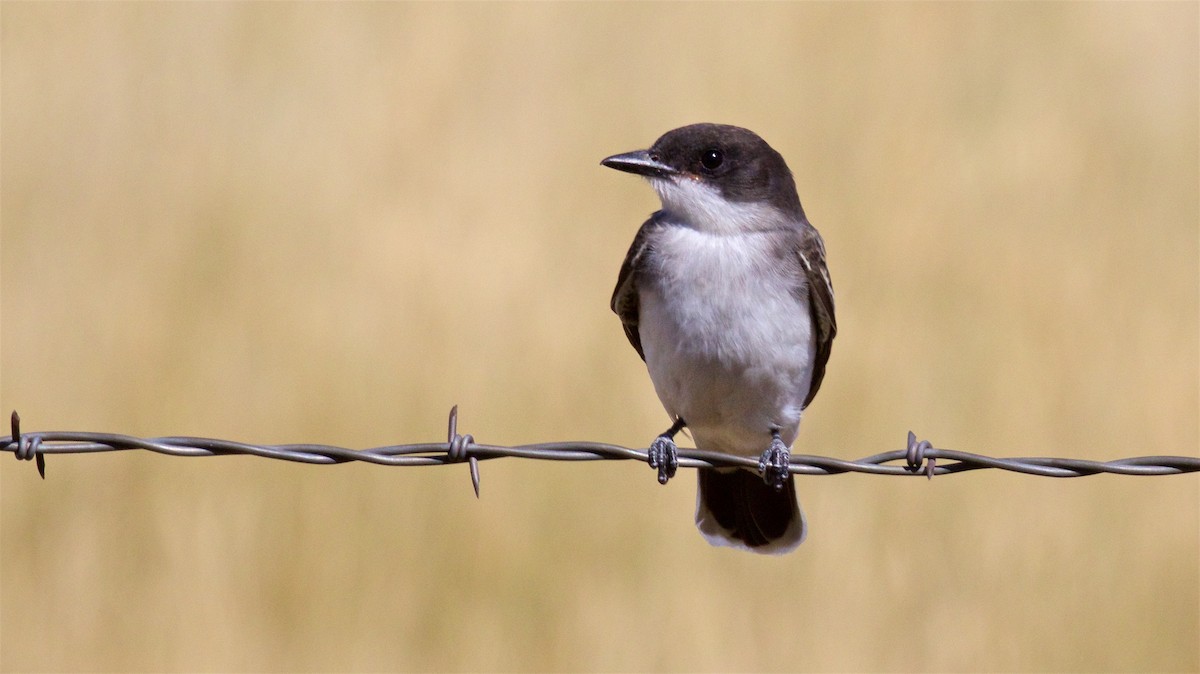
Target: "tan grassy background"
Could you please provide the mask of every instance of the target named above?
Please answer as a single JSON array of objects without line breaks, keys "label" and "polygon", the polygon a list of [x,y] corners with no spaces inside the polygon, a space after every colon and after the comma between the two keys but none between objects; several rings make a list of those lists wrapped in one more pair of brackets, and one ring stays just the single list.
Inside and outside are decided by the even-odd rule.
[{"label": "tan grassy background", "polygon": [[[66,4],[1,5],[2,410],[20,409],[30,430],[66,429],[363,446],[441,439],[448,407],[461,403],[463,429],[492,444],[587,438],[643,447],[668,421],[606,301],[628,241],[656,201],[645,184],[597,165],[604,155],[645,146],[671,127],[698,121],[734,122],[757,130],[790,160],[808,213],[828,241],[841,329],[823,391],[812,408],[795,451],[853,458],[899,447],[910,427],[940,446],[992,454],[1108,457],[1198,453],[1198,4]],[[857,475],[800,479],[811,537],[796,555],[769,559],[707,547],[691,524],[695,485],[689,473],[662,489],[642,464],[484,463],[482,501],[473,499],[465,468],[312,467],[248,458],[183,459],[129,453],[51,458],[45,483],[29,465],[0,460],[0,665],[5,670],[827,670],[1200,670],[1200,480],[1196,476],[1062,480],[995,473],[908,480]]]}]

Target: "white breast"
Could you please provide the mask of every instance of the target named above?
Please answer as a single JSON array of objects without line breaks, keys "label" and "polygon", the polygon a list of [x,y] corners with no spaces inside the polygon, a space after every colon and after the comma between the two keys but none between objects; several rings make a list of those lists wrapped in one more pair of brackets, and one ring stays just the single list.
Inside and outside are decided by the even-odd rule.
[{"label": "white breast", "polygon": [[639,331],[649,372],[661,401],[670,413],[684,418],[700,448],[757,456],[769,445],[772,429],[779,429],[788,446],[794,441],[804,400],[810,387],[815,346],[809,308],[803,292],[797,292],[798,275],[793,267],[782,264],[768,246],[779,245],[771,233],[728,234],[708,233],[680,225],[658,229],[651,244],[650,268],[639,285]]}]

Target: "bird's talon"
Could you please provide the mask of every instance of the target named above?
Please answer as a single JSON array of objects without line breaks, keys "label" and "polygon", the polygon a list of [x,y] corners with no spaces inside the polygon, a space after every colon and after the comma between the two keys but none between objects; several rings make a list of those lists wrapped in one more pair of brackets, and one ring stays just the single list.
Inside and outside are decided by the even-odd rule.
[{"label": "bird's talon", "polygon": [[759,463],[759,470],[763,475],[763,479],[766,484],[771,486],[776,490],[782,490],[790,475],[790,451],[779,436],[775,434],[770,447],[761,455]]},{"label": "bird's talon", "polygon": [[658,482],[665,485],[675,474],[678,466],[678,450],[672,439],[665,435],[656,437],[648,451],[648,462],[651,468],[656,468],[658,472]]}]

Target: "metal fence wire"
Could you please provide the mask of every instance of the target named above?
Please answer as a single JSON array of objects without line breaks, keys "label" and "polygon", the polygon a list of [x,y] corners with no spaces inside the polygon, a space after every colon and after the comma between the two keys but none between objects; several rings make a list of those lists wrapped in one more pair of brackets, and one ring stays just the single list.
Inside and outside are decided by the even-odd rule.
[{"label": "metal fence wire", "polygon": [[[259,445],[209,438],[172,436],[149,439],[110,433],[62,431],[21,433],[19,415],[14,411],[11,418],[12,435],[0,437],[0,451],[13,452],[19,460],[34,460],[39,473],[44,479],[46,454],[76,454],[131,450],[146,450],[162,454],[185,457],[243,455],[314,464],[337,464],[355,461],[391,466],[426,466],[468,462],[475,493],[479,496],[479,461],[505,457],[565,461],[628,460],[648,462],[648,450],[595,442],[552,442],[510,446],[500,446],[477,443],[472,436],[457,433],[457,405],[450,410],[447,441],[385,446],[359,450],[320,444]],[[790,473],[806,475],[830,475],[854,472],[877,475],[936,476],[985,469],[995,469],[1048,477],[1078,477],[1103,473],[1146,476],[1200,472],[1200,456],[1144,456],[1104,461],[1041,457],[996,458],[968,452],[937,448],[909,432],[905,449],[884,452],[856,460],[797,454],[791,455]],[[758,471],[758,458],[679,448],[679,467],[742,467]]]}]

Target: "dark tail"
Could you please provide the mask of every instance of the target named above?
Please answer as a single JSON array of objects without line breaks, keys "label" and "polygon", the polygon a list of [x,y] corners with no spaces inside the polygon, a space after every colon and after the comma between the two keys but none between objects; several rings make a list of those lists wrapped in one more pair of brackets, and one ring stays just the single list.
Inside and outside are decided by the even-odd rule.
[{"label": "dark tail", "polygon": [[805,519],[797,501],[793,479],[789,478],[783,489],[777,490],[765,483],[760,475],[749,470],[737,469],[698,469],[696,524],[704,536],[712,545],[733,547],[764,554],[782,554],[792,551],[804,540],[806,533]]}]

